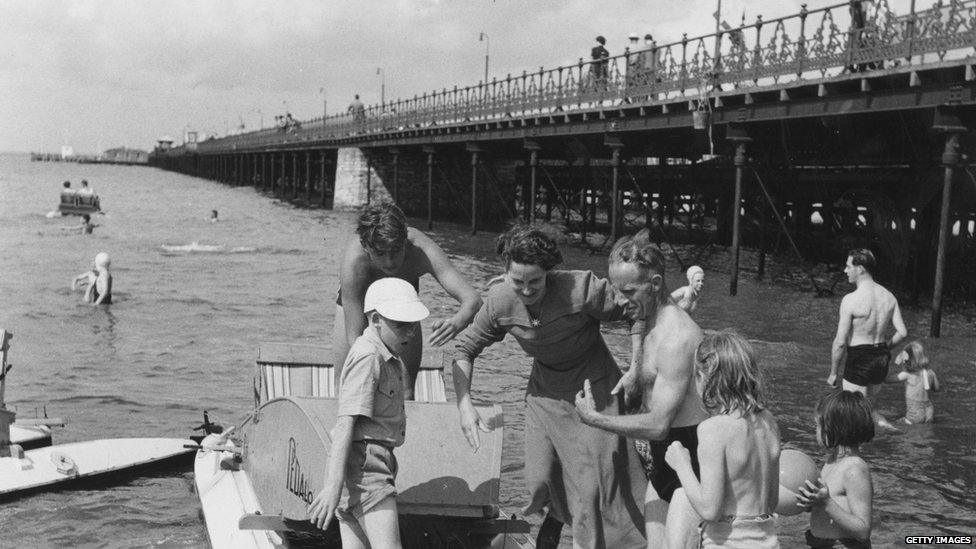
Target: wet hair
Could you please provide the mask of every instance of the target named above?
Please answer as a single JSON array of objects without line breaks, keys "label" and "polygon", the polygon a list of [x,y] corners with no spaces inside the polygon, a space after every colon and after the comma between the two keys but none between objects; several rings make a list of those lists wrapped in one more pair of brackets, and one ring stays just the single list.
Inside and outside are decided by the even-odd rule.
[{"label": "wet hair", "polygon": [[396,205],[390,202],[368,205],[362,212],[358,219],[356,231],[363,247],[379,251],[392,252],[402,250],[406,243],[408,235],[406,221],[404,214]]},{"label": "wet hair", "polygon": [[873,276],[876,265],[876,260],[874,254],[869,249],[863,248],[856,248],[858,249],[853,249],[847,254],[851,259],[852,266],[862,266],[867,272]]},{"label": "wet hair", "polygon": [[921,343],[917,339],[908,344],[905,349],[908,359],[904,364],[904,367],[907,372],[914,373],[922,369],[928,368],[929,360]]},{"label": "wet hair", "polygon": [[871,406],[862,393],[836,389],[820,398],[815,407],[815,419],[820,428],[819,438],[818,442],[824,447],[832,449],[840,446],[854,447],[872,440],[875,434],[875,428]]},{"label": "wet hair", "polygon": [[496,251],[503,259],[507,271],[512,262],[529,265],[537,265],[547,272],[562,262],[562,257],[555,241],[541,230],[530,225],[516,225],[498,237]]},{"label": "wet hair", "polygon": [[66,188],[70,188],[70,181],[64,181],[63,183],[63,187]]},{"label": "wet hair", "polygon": [[738,411],[744,414],[756,414],[766,409],[762,375],[755,359],[753,348],[742,336],[731,330],[723,331],[706,335],[699,345],[696,352],[696,369],[703,377],[701,388],[701,397],[705,409],[711,413],[726,413]]}]

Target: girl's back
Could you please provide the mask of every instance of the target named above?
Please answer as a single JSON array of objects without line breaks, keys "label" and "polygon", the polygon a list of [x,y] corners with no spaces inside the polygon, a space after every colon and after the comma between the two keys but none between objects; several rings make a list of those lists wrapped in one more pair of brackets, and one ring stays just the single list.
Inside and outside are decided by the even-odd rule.
[{"label": "girl's back", "polygon": [[771,514],[775,508],[778,491],[780,440],[778,425],[770,412],[765,410],[756,414],[715,416],[708,421],[715,421],[725,434],[726,440],[725,454],[727,483],[722,513],[726,516],[745,517]]}]

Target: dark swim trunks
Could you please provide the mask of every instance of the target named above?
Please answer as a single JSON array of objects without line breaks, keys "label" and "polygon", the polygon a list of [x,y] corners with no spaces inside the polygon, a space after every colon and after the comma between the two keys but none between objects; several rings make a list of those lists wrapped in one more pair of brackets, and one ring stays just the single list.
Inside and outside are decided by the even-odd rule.
[{"label": "dark swim trunks", "polygon": [[861,386],[882,384],[887,378],[890,353],[885,343],[879,344],[872,344],[848,346],[843,379],[853,384]]},{"label": "dark swim trunks", "polygon": [[661,499],[670,502],[674,491],[681,486],[677,473],[665,462],[665,456],[668,446],[675,441],[680,441],[690,453],[692,465],[695,475],[700,478],[697,451],[698,442],[696,426],[671,428],[666,439],[661,441],[635,440],[635,446],[645,471],[646,476],[653,486]]},{"label": "dark swim trunks", "polygon": [[809,529],[805,533],[805,540],[807,545],[812,548],[817,549],[847,548],[850,549],[871,549],[871,543],[869,539],[864,541],[851,538],[831,539],[818,537],[813,535]]}]

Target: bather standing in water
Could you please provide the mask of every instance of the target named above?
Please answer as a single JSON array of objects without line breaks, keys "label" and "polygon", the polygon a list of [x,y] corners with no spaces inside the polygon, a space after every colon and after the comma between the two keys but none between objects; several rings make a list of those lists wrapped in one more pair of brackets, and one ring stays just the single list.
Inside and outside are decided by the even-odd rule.
[{"label": "bather standing in water", "polygon": [[[873,404],[887,376],[890,359],[890,349],[907,337],[907,329],[904,323],[897,300],[893,294],[875,281],[873,277],[876,261],[872,251],[863,248],[851,250],[848,255],[845,269],[849,282],[856,284],[856,289],[844,297],[841,303],[837,332],[832,346],[831,363],[827,384],[837,386],[837,375],[842,361],[844,365],[842,385],[843,390],[861,392]],[[895,429],[879,412],[873,411],[874,419],[879,426],[889,429]],[[890,338],[886,334],[893,328],[895,332]]]},{"label": "bather standing in water", "polygon": [[[451,340],[471,322],[481,305],[481,299],[476,290],[462,277],[440,246],[419,230],[407,226],[405,216],[394,203],[382,203],[367,206],[359,217],[356,231],[359,237],[347,246],[340,268],[340,289],[337,301],[332,340],[333,344],[336,386],[338,387],[342,367],[350,347],[368,325],[363,311],[363,302],[366,290],[372,282],[385,277],[402,278],[418,289],[420,276],[431,274],[445,290],[460,303],[459,309],[452,317],[434,320],[428,343],[438,347]],[[420,367],[423,343],[421,329],[416,329],[411,347],[401,353],[409,378],[405,392],[408,399],[412,399]]]},{"label": "bather standing in water", "polygon": [[95,278],[93,282],[89,285],[85,295],[85,302],[97,305],[108,304],[112,304],[112,276],[109,270],[110,264],[110,258],[108,254],[104,252],[100,252],[95,257],[94,262]]}]

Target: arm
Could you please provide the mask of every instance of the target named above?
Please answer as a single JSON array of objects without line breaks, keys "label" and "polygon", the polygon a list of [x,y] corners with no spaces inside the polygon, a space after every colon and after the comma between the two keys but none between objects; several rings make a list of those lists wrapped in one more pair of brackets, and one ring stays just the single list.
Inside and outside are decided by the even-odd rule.
[{"label": "arm", "polygon": [[487,432],[491,430],[475,410],[470,394],[474,360],[487,346],[504,338],[506,332],[492,321],[488,302],[481,306],[472,324],[459,336],[455,358],[452,363],[452,375],[460,418],[459,419],[462,431],[473,449],[477,450],[480,445],[479,430]]},{"label": "arm", "polygon": [[840,312],[840,316],[836,335],[832,346],[830,371],[827,380],[827,385],[836,386],[837,382],[837,373],[841,363],[844,359],[846,354],[846,347],[850,339],[852,327],[852,315],[850,309],[850,303],[847,296],[841,301]]},{"label": "arm", "polygon": [[428,237],[418,231],[414,242],[426,256],[430,266],[431,273],[445,290],[460,303],[457,313],[448,319],[437,319],[432,324],[432,332],[428,339],[431,345],[440,346],[452,339],[471,323],[476,314],[481,307],[482,301],[478,293],[464,278],[456,269],[444,251]]},{"label": "arm", "polygon": [[589,381],[584,382],[584,391],[577,395],[576,406],[582,422],[588,425],[629,437],[659,440],[665,438],[670,429],[670,425],[680,406],[686,393],[692,375],[695,346],[694,338],[683,338],[683,341],[671,342],[662,342],[656,354],[652,359],[659,362],[658,373],[653,386],[650,401],[650,410],[646,413],[634,415],[610,416],[599,413],[595,408],[595,404],[589,391]]},{"label": "arm", "polygon": [[934,370],[930,369],[927,369],[928,377],[929,381],[930,391],[937,392],[941,391],[941,386]]},{"label": "arm", "polygon": [[686,287],[681,287],[674,290],[670,295],[670,299],[675,302],[680,302],[681,299],[685,297],[685,293]]},{"label": "arm", "polygon": [[892,324],[895,329],[895,333],[888,342],[888,347],[890,348],[897,345],[907,337],[907,329],[904,322],[898,305],[896,300],[892,318]]},{"label": "arm", "polygon": [[713,521],[719,519],[723,509],[726,465],[725,460],[725,437],[723,432],[718,426],[710,425],[705,422],[698,427],[699,446],[697,451],[700,465],[701,482],[695,475],[691,462],[689,451],[677,440],[668,447],[665,458],[667,462],[676,472],[688,499],[695,511],[705,520]]},{"label": "arm", "polygon": [[72,291],[78,289],[78,284],[82,282],[88,282],[90,279],[91,271],[87,271],[80,274],[73,278],[70,287]]},{"label": "arm", "polygon": [[365,330],[367,323],[363,310],[366,287],[366,281],[369,275],[367,261],[360,256],[361,245],[357,241],[350,245],[346,252],[340,271],[340,288],[344,319],[346,344],[350,348],[355,341]]},{"label": "arm", "polygon": [[308,513],[312,524],[323,530],[327,529],[334,515],[341,494],[344,477],[345,462],[347,461],[351,445],[354,424],[357,416],[339,416],[333,433],[332,444],[327,464],[324,486],[310,505]]}]

